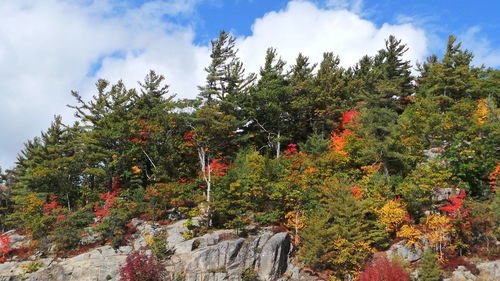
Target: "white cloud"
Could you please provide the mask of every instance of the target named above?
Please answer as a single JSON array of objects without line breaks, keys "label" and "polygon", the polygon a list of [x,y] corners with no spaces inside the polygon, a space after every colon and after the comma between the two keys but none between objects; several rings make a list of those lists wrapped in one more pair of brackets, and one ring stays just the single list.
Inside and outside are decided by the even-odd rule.
[{"label": "white cloud", "polygon": [[[197,0],[161,0],[147,1],[138,6],[131,6],[129,1],[111,0],[48,0],[42,1],[28,0],[0,1],[0,76],[3,80],[0,84],[0,165],[4,168],[11,166],[23,142],[37,135],[48,127],[53,115],[62,113],[66,122],[71,120],[72,112],[64,106],[75,103],[69,92],[75,88],[88,97],[93,93],[93,86],[97,78],[104,78],[114,82],[121,78],[131,88],[151,69],[165,75],[173,93],[178,93],[180,97],[194,97],[197,93],[197,85],[203,84],[204,76],[203,67],[209,63],[209,47],[193,45],[194,31],[190,26],[180,26],[164,20],[164,15],[188,17],[196,7]],[[286,9],[269,13],[255,21],[250,36],[238,38],[239,53],[249,70],[257,72],[263,62],[266,49],[271,46],[277,48],[280,55],[292,65],[299,51],[309,56],[312,61],[319,62],[324,51],[331,51],[341,56],[343,66],[353,65],[362,55],[373,54],[384,45],[384,39],[393,34],[400,38],[411,47],[406,56],[413,61],[423,58],[427,51],[426,34],[409,23],[396,25],[385,24],[379,27],[359,16],[363,1],[330,1],[335,9],[322,9],[309,2],[294,1],[289,3]],[[91,69],[99,61],[102,66],[93,73]],[[343,2],[347,3],[344,10],[338,9]]]},{"label": "white cloud", "polygon": [[266,49],[271,46],[277,48],[278,52],[289,64],[293,64],[296,57],[299,52],[310,57],[313,62],[320,62],[323,52],[330,51],[340,56],[342,65],[347,66],[353,65],[365,54],[372,55],[385,46],[384,41],[390,34],[394,35],[410,47],[409,51],[405,54],[405,58],[414,62],[423,59],[427,53],[427,41],[425,32],[408,23],[395,25],[387,24],[378,27],[373,23],[362,18],[354,12],[343,10],[322,9],[310,2],[294,1],[288,4],[287,8],[281,11],[268,13],[262,18],[256,20],[252,28],[252,35],[239,40],[240,55],[247,64],[247,68],[255,72],[263,63]]},{"label": "white cloud", "polygon": [[492,67],[496,67],[500,66],[500,49],[492,47],[490,41],[479,34],[482,29],[478,26],[473,26],[467,30],[464,34],[458,37],[458,41],[462,41],[463,47],[472,51],[474,55],[473,63],[476,65],[484,65]]},{"label": "white cloud", "polygon": [[[202,66],[208,62],[208,48],[192,45],[194,33],[191,29],[162,21],[164,15],[182,15],[192,11],[196,1],[186,0],[150,1],[138,7],[131,6],[125,1],[111,0],[85,1],[48,0],[42,1],[17,0],[0,2],[0,76],[3,80],[0,84],[0,130],[2,134],[0,141],[0,166],[7,168],[11,165],[23,142],[47,128],[54,114],[62,113],[66,121],[72,120],[72,113],[64,106],[75,103],[69,92],[74,89],[79,90],[86,96],[92,93],[94,83],[99,76],[114,82],[122,77],[129,87],[136,87],[136,81],[141,80],[151,68],[167,76],[167,83],[171,84],[171,92],[178,92],[193,97],[202,76]],[[89,69],[101,59],[103,64],[94,77],[88,77]],[[112,55],[118,52],[123,55],[122,59]]]}]

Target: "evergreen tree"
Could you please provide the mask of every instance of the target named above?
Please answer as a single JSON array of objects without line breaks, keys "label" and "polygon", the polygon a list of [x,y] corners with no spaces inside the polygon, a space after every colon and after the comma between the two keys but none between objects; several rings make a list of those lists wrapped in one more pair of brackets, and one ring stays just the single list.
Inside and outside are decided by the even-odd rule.
[{"label": "evergreen tree", "polygon": [[72,204],[79,196],[79,192],[78,187],[80,183],[80,179],[79,174],[82,166],[78,160],[79,148],[78,140],[77,140],[79,128],[78,124],[72,127],[68,127],[63,124],[61,116],[56,116],[51,126],[46,132],[42,132],[41,137],[35,139],[26,143],[24,148],[19,155],[16,170],[17,181],[14,186],[16,195],[25,192],[35,192],[47,195],[49,194],[58,196],[60,200],[66,203],[69,209],[71,209]]},{"label": "evergreen tree", "polygon": [[438,281],[442,280],[442,271],[437,261],[436,255],[432,251],[428,249],[424,253],[421,263],[418,268],[418,280],[425,281]]},{"label": "evergreen tree", "polygon": [[277,57],[277,51],[271,48],[267,50],[264,67],[260,69],[260,78],[257,84],[251,88],[242,105],[245,112],[249,134],[256,134],[256,138],[255,143],[260,147],[265,146],[274,151],[277,158],[280,156],[282,142],[288,139],[291,134],[290,126],[292,125],[293,119],[291,107],[292,97],[291,90],[289,86],[289,82],[284,71],[285,62]]},{"label": "evergreen tree", "polygon": [[208,103],[212,103],[214,100],[223,101],[230,97],[234,101],[236,96],[241,93],[255,80],[255,76],[251,74],[245,77],[243,64],[236,55],[238,51],[235,46],[235,38],[225,31],[220,31],[219,38],[211,41],[212,50],[210,56],[212,60],[211,63],[205,70],[207,72],[206,83],[204,86],[200,86],[200,97],[204,98]]},{"label": "evergreen tree", "polygon": [[306,265],[318,270],[333,270],[338,277],[344,278],[360,270],[362,266],[371,253],[373,248],[383,247],[387,245],[385,227],[377,223],[377,215],[370,207],[368,201],[360,200],[353,197],[350,191],[346,187],[334,188],[330,186],[322,204],[311,215],[306,222],[306,226],[302,231],[302,243],[300,253],[300,258]]}]

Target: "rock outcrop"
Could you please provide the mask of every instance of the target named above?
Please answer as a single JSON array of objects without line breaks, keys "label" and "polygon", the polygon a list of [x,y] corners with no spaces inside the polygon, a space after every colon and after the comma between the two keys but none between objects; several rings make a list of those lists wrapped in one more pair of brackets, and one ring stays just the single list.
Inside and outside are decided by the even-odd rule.
[{"label": "rock outcrop", "polygon": [[38,260],[40,269],[31,273],[25,273],[30,261],[16,262],[9,262],[0,264],[0,281],[15,281],[19,280],[36,281],[48,281],[71,280],[75,281],[100,280],[119,280],[119,267],[124,263],[127,256],[131,251],[143,248],[147,245],[147,237],[167,231],[167,245],[174,253],[169,259],[164,261],[165,266],[172,280],[199,281],[240,281],[244,275],[263,281],[308,280],[300,278],[301,273],[299,268],[292,265],[290,255],[292,248],[290,236],[287,232],[274,233],[269,229],[262,229],[247,237],[243,238],[237,236],[235,230],[220,230],[189,240],[184,240],[182,233],[187,230],[183,220],[167,226],[153,225],[136,220],[132,223],[137,226],[138,232],[129,246],[123,246],[116,250],[108,246],[99,247],[74,257],[63,259],[57,259],[47,258]]},{"label": "rock outcrop", "polygon": [[491,261],[489,262],[481,262],[475,265],[479,271],[479,275],[474,275],[463,266],[458,266],[452,273],[451,277],[443,280],[446,281],[496,281],[500,280],[500,261]]},{"label": "rock outcrop", "polygon": [[387,252],[387,256],[392,257],[390,256],[397,255],[403,258],[409,262],[413,262],[417,261],[421,259],[423,255],[423,250],[415,247],[410,247],[406,246],[405,241],[400,241],[399,243],[393,244]]}]

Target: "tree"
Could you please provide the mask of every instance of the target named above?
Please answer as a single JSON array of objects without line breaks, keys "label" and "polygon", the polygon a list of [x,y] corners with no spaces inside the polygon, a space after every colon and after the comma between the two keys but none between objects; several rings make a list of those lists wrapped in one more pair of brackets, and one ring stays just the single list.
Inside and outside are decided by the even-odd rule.
[{"label": "tree", "polygon": [[[127,90],[125,86],[121,81],[109,88],[110,82],[101,79],[96,84],[98,94],[90,102],[85,102],[77,92],[73,91],[72,94],[76,99],[79,105],[69,107],[75,109],[75,116],[81,120],[85,130],[80,136],[84,158],[82,159],[85,166],[82,175],[84,179],[83,185],[88,186],[90,190],[103,189],[112,192],[112,182],[114,177],[126,178],[129,179],[132,175],[131,170],[133,157],[129,152],[133,144],[130,137],[131,128],[129,122],[134,119],[131,115],[131,108],[138,93],[133,89]],[[128,180],[124,182],[128,186],[138,182]]]},{"label": "tree", "polygon": [[399,226],[403,223],[407,214],[405,208],[398,201],[394,200],[388,200],[382,208],[376,210],[379,215],[379,222],[385,225],[387,230],[394,233],[398,230]]},{"label": "tree", "polygon": [[447,42],[446,51],[441,62],[439,62],[436,56],[430,57],[424,65],[419,65],[419,69],[421,73],[420,77],[417,81],[419,85],[419,91],[420,93],[434,97],[436,102],[440,104],[443,111],[448,106],[452,104],[456,101],[464,97],[477,97],[478,92],[478,79],[479,69],[471,67],[473,55],[469,51],[461,49],[461,43],[456,43],[456,36],[450,35]]},{"label": "tree", "polygon": [[293,120],[291,106],[292,97],[288,81],[284,72],[285,62],[277,57],[277,51],[271,48],[267,50],[264,67],[260,69],[260,78],[257,84],[251,88],[249,93],[242,103],[246,118],[250,123],[248,125],[250,133],[257,133],[257,138],[255,141],[259,146],[263,145],[275,151],[276,158],[279,158],[281,151],[281,145],[284,140],[288,139],[291,133],[290,127]]},{"label": "tree", "polygon": [[330,186],[323,202],[306,220],[306,226],[302,231],[302,244],[299,254],[300,259],[308,266],[316,270],[332,270],[337,277],[345,278],[359,271],[367,259],[371,255],[374,248],[384,247],[386,243],[386,237],[384,226],[377,223],[376,214],[369,206],[369,202],[362,200],[353,197],[349,188]]},{"label": "tree", "polygon": [[226,153],[230,152],[238,136],[236,132],[236,128],[237,121],[234,116],[225,114],[216,105],[204,104],[194,112],[193,116],[187,120],[188,126],[191,130],[184,138],[188,141],[188,145],[194,147],[198,156],[200,173],[206,185],[206,200],[209,205],[206,210],[209,215],[209,207],[212,200],[211,196],[212,186],[212,179],[214,173],[212,163],[222,157],[222,153]]},{"label": "tree", "polygon": [[33,140],[26,143],[24,148],[19,155],[16,168],[17,181],[14,185],[14,193],[20,193],[21,189],[33,192],[56,195],[64,200],[69,209],[71,209],[72,204],[79,196],[78,187],[80,183],[80,179],[79,175],[82,168],[81,164],[78,160],[80,149],[78,141],[78,135],[81,130],[78,123],[71,127],[63,124],[61,116],[56,116],[50,127],[38,137]]},{"label": "tree", "polygon": [[255,75],[251,74],[245,77],[243,65],[236,55],[238,51],[235,46],[235,38],[225,31],[220,31],[219,38],[211,41],[211,64],[204,69],[207,73],[206,84],[199,87],[200,97],[204,98],[210,105],[215,100],[224,101],[228,98],[234,99],[236,95],[243,92],[255,79]]},{"label": "tree", "polygon": [[357,107],[360,111],[359,125],[354,132],[364,144],[360,146],[358,156],[364,164],[379,162],[383,163],[383,168],[387,177],[393,174],[402,174],[408,169],[407,162],[400,146],[396,132],[398,118],[408,102],[408,98],[413,92],[412,77],[410,71],[410,61],[404,61],[402,57],[408,48],[394,37],[390,36],[386,43],[385,49],[379,51],[374,58],[365,57],[361,59],[354,71],[354,76],[350,86],[358,101]]},{"label": "tree", "polygon": [[442,271],[437,261],[436,255],[430,250],[426,250],[424,253],[421,263],[418,268],[418,280],[427,281],[438,281],[442,280]]}]

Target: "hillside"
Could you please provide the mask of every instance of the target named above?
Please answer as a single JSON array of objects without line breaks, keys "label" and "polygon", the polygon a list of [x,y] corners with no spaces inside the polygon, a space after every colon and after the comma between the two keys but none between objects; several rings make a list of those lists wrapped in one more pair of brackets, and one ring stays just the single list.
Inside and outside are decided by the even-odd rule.
[{"label": "hillside", "polygon": [[[128,89],[120,82],[97,81],[95,95],[88,102],[78,92],[71,92],[76,101],[72,108],[78,121],[67,125],[58,115],[47,130],[25,143],[14,168],[0,173],[0,273],[12,271],[10,266],[29,259],[24,274],[45,274],[54,259],[60,266],[86,253],[120,250],[119,260],[107,274],[106,280],[177,280],[180,274],[190,280],[293,280],[299,278],[322,280],[460,280],[455,274],[471,274],[483,281],[500,275],[498,260],[500,256],[500,196],[497,187],[500,170],[499,146],[500,134],[499,110],[500,70],[471,65],[473,54],[463,49],[454,36],[450,36],[443,57],[432,56],[416,67],[403,59],[407,46],[392,35],[386,41],[386,47],[373,56],[364,56],[354,67],[340,67],[341,58],[327,52],[316,65],[301,53],[289,67],[271,47],[258,74],[247,74],[238,56],[234,37],[222,31],[219,38],[212,41],[211,64],[206,67],[206,84],[199,87],[198,99],[180,100],[169,94],[166,78],[151,70],[137,88]],[[183,228],[178,232],[140,230],[137,220],[143,225],[155,225],[162,229]],[[266,243],[279,236],[282,241],[266,252]],[[228,256],[219,269],[206,264]],[[218,252],[202,261],[198,254],[213,250]],[[250,250],[251,245],[264,236],[267,242]],[[177,257],[188,269],[171,266]],[[82,269],[88,277],[94,277],[94,270]],[[180,258],[186,243],[192,247]],[[246,261],[233,266],[235,257]],[[247,247],[243,258],[239,247]],[[188,275],[202,269],[202,275]],[[136,247],[142,236],[145,242]],[[284,269],[276,264],[287,264]]]}]

